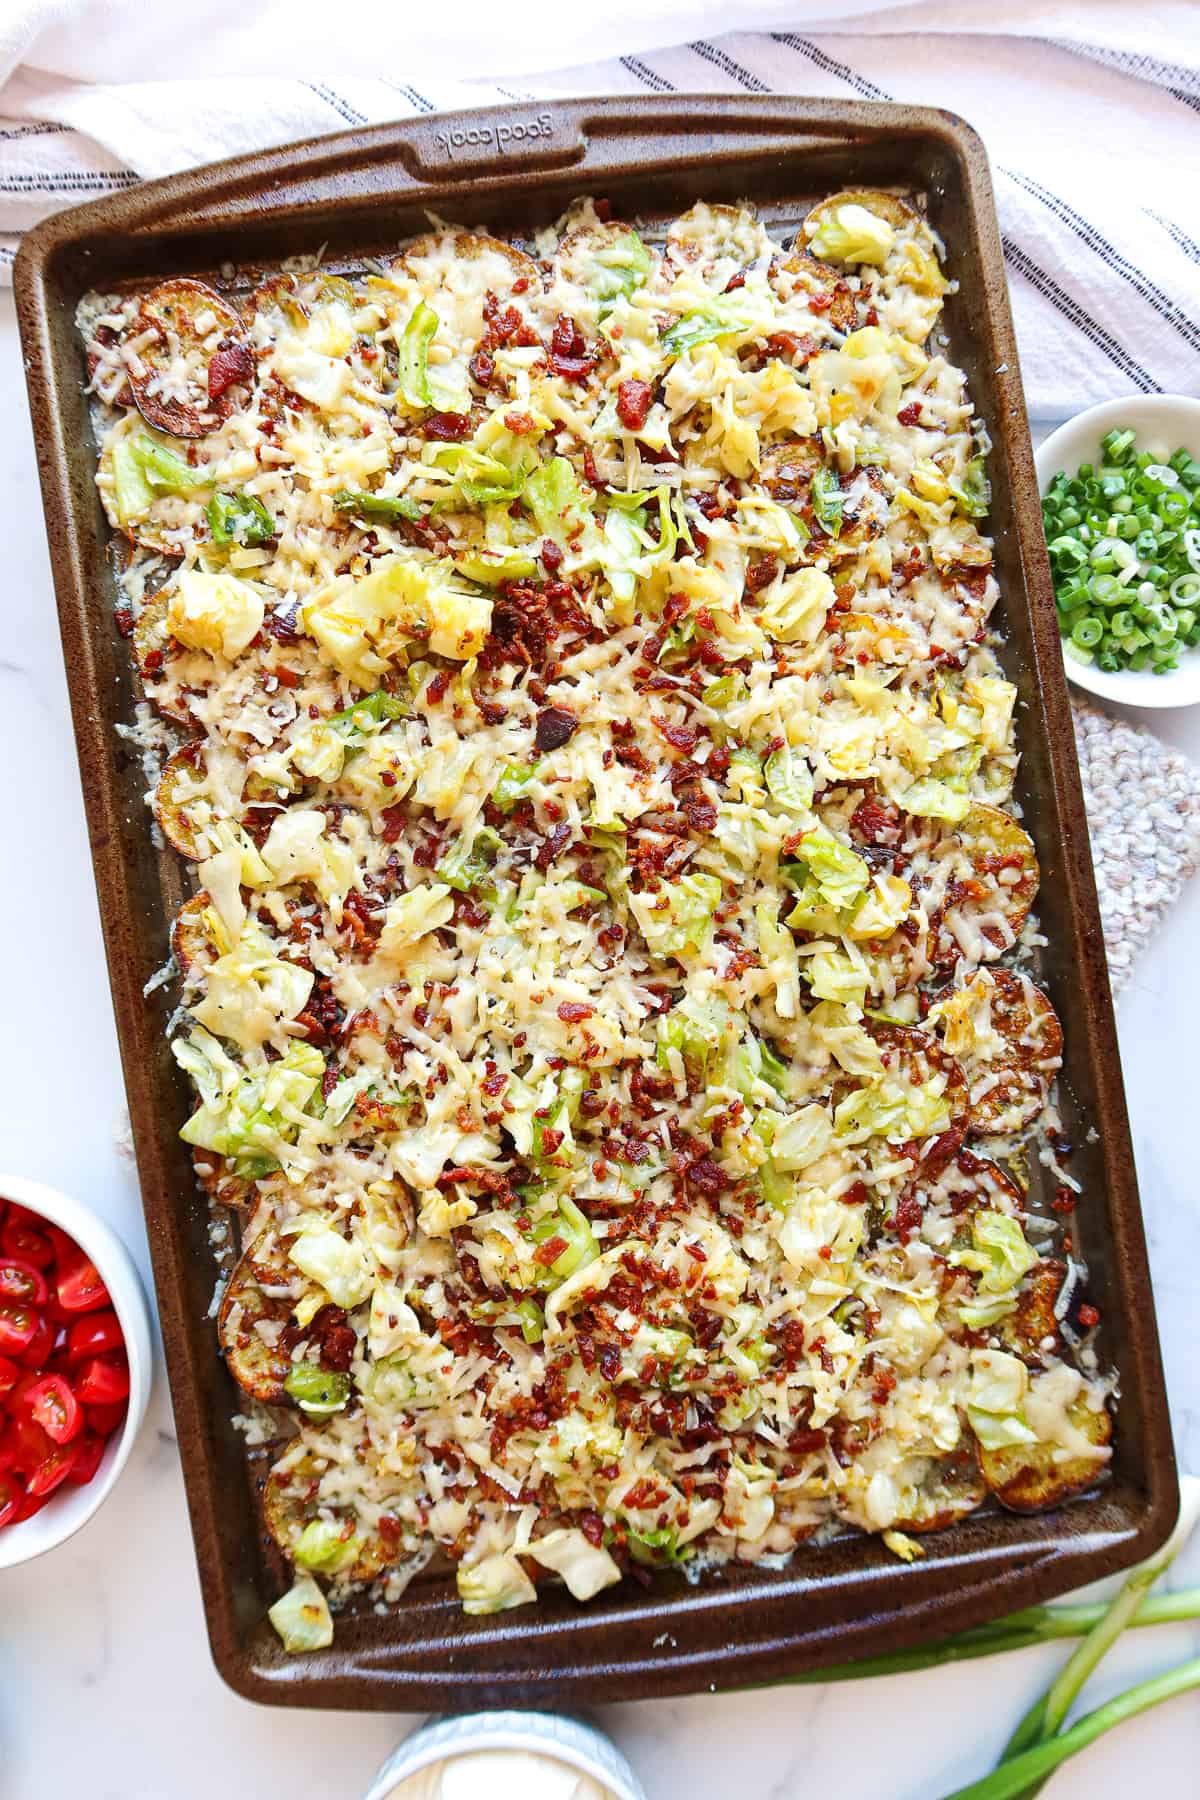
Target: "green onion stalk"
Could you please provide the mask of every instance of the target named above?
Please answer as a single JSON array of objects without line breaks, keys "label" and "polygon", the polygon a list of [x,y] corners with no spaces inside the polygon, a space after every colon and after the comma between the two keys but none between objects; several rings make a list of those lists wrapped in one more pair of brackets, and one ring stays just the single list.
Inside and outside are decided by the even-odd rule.
[{"label": "green onion stalk", "polygon": [[1030,1708],[1012,1733],[995,1771],[950,1795],[945,1800],[1034,1800],[1059,1765],[1118,1724],[1181,1693],[1200,1687],[1200,1657],[1127,1691],[1065,1728],[1067,1717],[1084,1684],[1124,1630],[1200,1619],[1200,1587],[1156,1594],[1149,1592],[1190,1538],[1200,1515],[1200,1477],[1184,1476],[1181,1482],[1180,1519],[1161,1551],[1131,1571],[1111,1601],[1036,1606],[936,1643],[798,1676],[796,1682],[810,1684],[912,1672],[1059,1640],[1079,1639],[1077,1646],[1050,1688]]}]

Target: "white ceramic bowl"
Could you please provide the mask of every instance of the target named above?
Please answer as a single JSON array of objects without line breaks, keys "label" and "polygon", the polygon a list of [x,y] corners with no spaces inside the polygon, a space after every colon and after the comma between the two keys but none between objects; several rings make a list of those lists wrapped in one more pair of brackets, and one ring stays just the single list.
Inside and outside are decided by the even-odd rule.
[{"label": "white ceramic bowl", "polygon": [[129,1252],[107,1224],[79,1200],[27,1178],[0,1174],[0,1196],[30,1210],[68,1233],[93,1261],[108,1289],[124,1335],[130,1375],[130,1389],[126,1419],[110,1440],[97,1473],[87,1486],[61,1485],[43,1509],[27,1520],[0,1530],[0,1570],[30,1561],[69,1539],[94,1515],[115,1486],[128,1459],[145,1414],[152,1382],[153,1366],[149,1312],[141,1281]]},{"label": "white ceramic bowl", "polygon": [[[1057,472],[1073,475],[1081,464],[1101,462],[1100,441],[1114,427],[1136,431],[1138,449],[1147,449],[1165,459],[1181,446],[1200,461],[1200,400],[1183,396],[1152,395],[1105,403],[1089,408],[1054,431],[1037,450],[1035,459],[1040,491],[1044,494]],[[1078,661],[1064,649],[1064,666],[1071,682],[1109,700],[1141,707],[1183,707],[1200,701],[1200,647],[1183,652],[1178,669],[1163,675],[1129,669],[1110,674]]]},{"label": "white ceramic bowl", "polygon": [[401,1782],[431,1765],[486,1751],[513,1750],[539,1755],[588,1776],[617,1800],[646,1800],[645,1791],[625,1758],[606,1736],[582,1720],[562,1715],[531,1711],[498,1711],[441,1718],[419,1729],[400,1744],[380,1770],[365,1800],[387,1800]]}]

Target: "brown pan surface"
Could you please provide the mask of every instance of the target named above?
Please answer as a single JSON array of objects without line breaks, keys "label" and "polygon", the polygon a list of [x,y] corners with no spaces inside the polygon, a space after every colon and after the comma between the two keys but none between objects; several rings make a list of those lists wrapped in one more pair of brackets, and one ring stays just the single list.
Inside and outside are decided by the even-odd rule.
[{"label": "brown pan surface", "polygon": [[[223,1676],[245,1696],[280,1703],[418,1709],[469,1704],[604,1701],[758,1682],[939,1636],[1064,1591],[1148,1555],[1168,1533],[1177,1506],[1174,1462],[1108,984],[1034,474],[986,157],[970,128],[947,114],[893,106],[703,96],[648,101],[589,101],[418,120],[280,149],[171,179],[54,218],[31,234],[16,264],[17,298],[92,849],[181,1448],[213,1652]],[[330,1651],[287,1658],[263,1618],[280,1578],[263,1546],[231,1382],[217,1355],[209,1308],[216,1274],[207,1208],[177,1135],[189,1102],[162,1032],[170,1001],[141,991],[166,954],[169,920],[183,897],[177,861],[149,842],[139,757],[113,730],[134,705],[127,647],[117,633],[74,308],[85,291],[272,261],[326,244],[331,260],[376,253],[423,229],[426,212],[520,236],[554,219],[577,194],[605,194],[628,219],[663,220],[699,199],[756,202],[770,225],[796,221],[819,194],[850,186],[891,186],[921,198],[959,285],[943,314],[950,345],[992,438],[993,531],[1008,675],[1019,685],[1022,762],[1017,792],[1042,865],[1043,981],[1065,1025],[1064,1108],[1086,1197],[1075,1227],[1121,1384],[1111,1478],[1099,1494],[1039,1516],[983,1512],[930,1539],[921,1562],[900,1566],[880,1544],[853,1538],[799,1555],[784,1571],[727,1570],[694,1587],[665,1575],[648,1591],[620,1588],[581,1612],[565,1594],[548,1596],[536,1613],[465,1619],[444,1579],[415,1582],[393,1614],[343,1620]]]}]

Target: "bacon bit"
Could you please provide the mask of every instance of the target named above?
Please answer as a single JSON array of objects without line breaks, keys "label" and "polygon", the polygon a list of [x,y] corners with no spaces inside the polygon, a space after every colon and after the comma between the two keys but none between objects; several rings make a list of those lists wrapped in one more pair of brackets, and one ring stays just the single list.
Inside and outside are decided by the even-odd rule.
[{"label": "bacon bit", "polygon": [[729,279],[724,290],[725,294],[742,288],[745,284],[746,275],[744,270],[738,270]]},{"label": "bacon bit", "polygon": [[649,383],[638,379],[626,379],[619,384],[616,405],[618,417],[627,430],[637,432],[644,426],[653,398],[653,389]]},{"label": "bacon bit", "polygon": [[576,322],[566,313],[559,315],[552,334],[549,361],[551,372],[575,383],[586,379],[598,364],[598,356],[590,351]]},{"label": "bacon bit", "polygon": [[921,421],[922,409],[922,402],[914,401],[897,411],[897,422],[903,426],[909,427],[917,425]]},{"label": "bacon bit", "polygon": [[765,340],[765,348],[769,355],[779,358],[785,358],[806,363],[820,347],[817,339],[807,334],[800,335],[787,331],[772,334]]},{"label": "bacon bit", "polygon": [[818,313],[828,311],[834,302],[834,294],[830,291],[821,290],[808,296],[807,301],[809,310]]},{"label": "bacon bit", "polygon": [[319,1346],[321,1365],[332,1370],[345,1373],[349,1370],[357,1342],[356,1332],[348,1325],[345,1312],[331,1303],[320,1309],[313,1319],[308,1332]]},{"label": "bacon bit", "polygon": [[704,1193],[714,1195],[727,1191],[732,1184],[729,1175],[710,1158],[704,1157],[690,1165],[686,1171],[686,1178]]},{"label": "bacon bit", "polygon": [[536,429],[536,424],[532,416],[528,412],[514,412],[504,415],[504,424],[513,434],[519,436],[532,434]]},{"label": "bacon bit", "polygon": [[437,705],[441,703],[449,689],[451,678],[450,673],[445,670],[439,670],[431,679],[429,683],[426,696],[428,704]]},{"label": "bacon bit", "polygon": [[1089,1303],[1084,1303],[1077,1308],[1077,1317],[1080,1325],[1087,1329],[1092,1329],[1099,1323],[1100,1314],[1097,1308]]},{"label": "bacon bit", "polygon": [[684,810],[690,829],[698,834],[708,834],[715,830],[718,820],[718,809],[714,802],[705,797],[684,800]]},{"label": "bacon bit", "polygon": [[537,749],[544,752],[559,749],[567,743],[577,727],[578,721],[573,712],[561,707],[549,707],[537,714],[535,734],[535,742]]},{"label": "bacon bit", "polygon": [[1065,1186],[1058,1186],[1055,1191],[1051,1204],[1054,1211],[1061,1214],[1068,1214],[1074,1211],[1078,1203],[1078,1196],[1071,1190]]},{"label": "bacon bit", "polygon": [[924,1211],[923,1204],[918,1196],[909,1191],[901,1195],[896,1207],[895,1224],[896,1233],[901,1243],[906,1243],[922,1222]]},{"label": "bacon bit", "polygon": [[589,1543],[596,1548],[602,1547],[605,1533],[605,1525],[601,1515],[593,1511],[582,1513],[579,1518],[579,1528]]},{"label": "bacon bit", "polygon": [[540,551],[540,559],[548,573],[555,574],[561,566],[564,559],[564,552],[561,546],[552,539],[544,539]]},{"label": "bacon bit", "polygon": [[748,568],[745,578],[745,589],[752,594],[757,594],[774,579],[779,570],[778,558],[772,553],[768,553]]},{"label": "bacon bit", "polygon": [[484,389],[489,388],[495,373],[495,360],[487,349],[479,348],[469,360],[468,369],[473,380]]},{"label": "bacon bit", "polygon": [[695,727],[673,724],[664,718],[656,717],[653,722],[661,734],[672,746],[689,755],[695,750],[699,737],[699,732]]},{"label": "bacon bit", "polygon": [[841,1203],[847,1205],[858,1205],[865,1204],[869,1198],[869,1193],[865,1183],[861,1180],[857,1180],[840,1197]]},{"label": "bacon bit", "polygon": [[557,1010],[558,1017],[565,1023],[577,1023],[593,1016],[595,1009],[589,1004],[578,1002],[564,1001],[559,1004]]},{"label": "bacon bit", "polygon": [[146,676],[156,676],[162,672],[164,665],[164,653],[158,649],[151,649],[144,657],[142,663],[142,673]]},{"label": "bacon bit", "polygon": [[545,873],[570,840],[571,832],[569,824],[563,823],[553,827],[540,845],[535,855],[534,862],[539,872]]},{"label": "bacon bit", "polygon": [[427,439],[451,442],[461,441],[470,435],[471,427],[471,416],[465,413],[444,412],[434,411],[427,416],[424,423],[424,432]]},{"label": "bacon bit", "polygon": [[284,666],[278,666],[269,672],[274,675],[282,687],[289,690],[293,690],[301,685],[302,677],[300,673]]},{"label": "bacon bit", "polygon": [[114,621],[121,636],[127,638],[131,635],[134,627],[134,619],[131,607],[126,604],[120,604],[114,610]]},{"label": "bacon bit", "polygon": [[230,386],[247,382],[252,378],[256,367],[254,357],[246,343],[230,342],[221,345],[211,359],[208,368],[208,389],[210,401],[216,401]]},{"label": "bacon bit", "polygon": [[532,1260],[541,1267],[550,1267],[569,1247],[569,1242],[557,1233],[541,1243],[533,1252]]},{"label": "bacon bit", "polygon": [[820,1428],[800,1427],[787,1439],[787,1448],[798,1454],[809,1454],[823,1449],[827,1441],[826,1432]]},{"label": "bacon bit", "polygon": [[380,835],[385,843],[396,843],[404,833],[405,821],[404,810],[401,804],[383,809],[381,816],[382,826]]}]

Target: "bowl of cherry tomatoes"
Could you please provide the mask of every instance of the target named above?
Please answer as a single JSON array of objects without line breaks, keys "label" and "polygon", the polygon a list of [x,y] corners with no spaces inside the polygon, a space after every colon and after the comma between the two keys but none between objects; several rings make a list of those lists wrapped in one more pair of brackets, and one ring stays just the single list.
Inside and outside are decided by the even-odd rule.
[{"label": "bowl of cherry tomatoes", "polygon": [[149,1397],[153,1369],[148,1307],[138,1273],[128,1251],[107,1225],[78,1200],[31,1180],[0,1175],[0,1569],[25,1562],[66,1541],[97,1511],[120,1477],[143,1419]]}]

